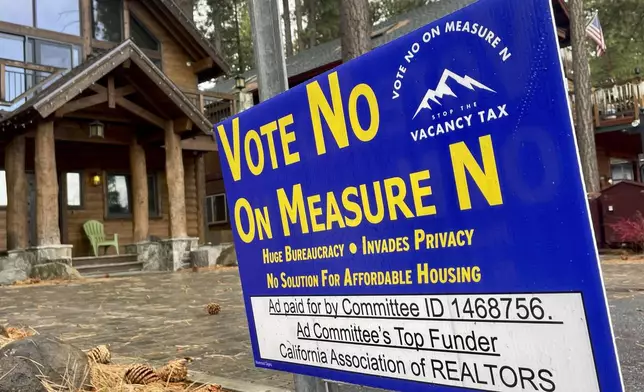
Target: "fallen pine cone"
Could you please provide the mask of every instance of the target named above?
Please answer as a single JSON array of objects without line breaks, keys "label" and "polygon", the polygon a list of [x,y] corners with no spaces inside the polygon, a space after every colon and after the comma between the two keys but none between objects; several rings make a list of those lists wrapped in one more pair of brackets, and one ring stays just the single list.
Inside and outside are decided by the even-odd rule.
[{"label": "fallen pine cone", "polygon": [[141,364],[134,364],[127,368],[124,375],[124,381],[129,384],[141,384],[145,385],[153,383],[159,381],[159,378],[153,368],[147,365]]},{"label": "fallen pine cone", "polygon": [[111,353],[109,349],[109,346],[105,345],[100,345],[93,348],[87,352],[87,355],[90,360],[96,363],[103,364],[109,364],[111,361]]},{"label": "fallen pine cone", "polygon": [[206,388],[205,392],[223,392],[223,390],[221,386],[220,385],[216,385],[212,384],[214,385],[208,385]]},{"label": "fallen pine cone", "polygon": [[193,360],[190,358],[185,358],[181,359],[173,360],[161,367],[156,370],[157,376],[164,382],[181,382],[186,381],[188,373],[188,369],[187,364]]},{"label": "fallen pine cone", "polygon": [[211,303],[206,306],[206,308],[207,312],[211,315],[215,315],[219,313],[221,309],[221,306],[217,303]]},{"label": "fallen pine cone", "polygon": [[195,266],[192,267],[192,272],[199,272],[199,267]]}]

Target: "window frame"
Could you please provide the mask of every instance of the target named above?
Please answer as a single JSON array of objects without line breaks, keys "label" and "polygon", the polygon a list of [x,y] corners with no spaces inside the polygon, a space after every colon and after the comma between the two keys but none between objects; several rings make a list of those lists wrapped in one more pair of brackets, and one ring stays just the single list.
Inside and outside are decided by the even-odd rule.
[{"label": "window frame", "polygon": [[[84,209],[84,196],[85,192],[84,175],[84,171],[80,170],[75,171],[68,171],[61,173],[64,177],[65,189],[64,188],[65,195],[65,199],[66,203],[65,208],[68,210],[79,210]],[[69,205],[68,183],[67,174],[79,174],[79,191],[80,205],[76,206],[76,205]]]},{"label": "window frame", "polygon": [[[104,172],[103,200],[104,198],[104,214],[105,220],[133,219],[133,215],[131,208],[133,204],[132,183],[132,177],[131,173],[123,172],[110,172]],[[126,178],[128,205],[130,212],[128,213],[110,213],[107,197],[107,189],[108,183],[107,178],[110,176],[123,176]],[[148,208],[149,218],[154,219],[162,218],[161,203],[161,195],[159,191],[157,172],[147,173],[148,184],[147,184],[146,189],[150,189],[149,181],[152,180],[153,189],[154,191],[154,200],[151,200],[148,192]],[[149,211],[150,206],[154,206],[155,210],[154,212]]]},{"label": "window frame", "polygon": [[125,38],[124,17],[124,6],[125,8],[124,0],[118,0],[120,7],[119,17],[120,21],[120,41],[115,41],[100,39],[95,36],[95,24],[94,1],[90,0],[91,27],[91,40],[104,43],[109,43],[118,44],[122,42]]},{"label": "window frame", "polygon": [[[206,222],[208,226],[226,224],[230,221],[227,201],[227,197],[226,193],[219,193],[206,196],[206,206],[205,210],[206,216]],[[216,220],[215,201],[217,197],[223,197],[224,201],[225,217],[223,221]],[[212,211],[212,216],[213,220],[209,220],[207,212],[208,210],[208,204],[210,204]]]}]

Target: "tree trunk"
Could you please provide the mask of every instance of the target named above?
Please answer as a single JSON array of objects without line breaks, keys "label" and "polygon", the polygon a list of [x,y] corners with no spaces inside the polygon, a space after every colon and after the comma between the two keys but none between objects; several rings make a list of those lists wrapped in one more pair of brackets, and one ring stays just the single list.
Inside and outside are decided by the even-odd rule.
[{"label": "tree trunk", "polygon": [[214,28],[213,32],[211,36],[211,41],[216,50],[218,54],[222,54],[222,41],[223,21],[222,14],[218,9],[213,9],[211,14],[211,18],[213,23]]},{"label": "tree trunk", "polygon": [[305,49],[305,40],[303,27],[302,14],[302,0],[295,0],[295,12],[296,22],[298,45],[298,51],[301,51]]},{"label": "tree trunk", "polygon": [[576,123],[575,130],[585,184],[587,193],[595,193],[600,191],[599,177],[592,114],[590,72],[586,42],[586,23],[583,10],[583,0],[570,0],[570,14],[572,34],[571,39],[573,58],[573,69],[576,115]]},{"label": "tree trunk", "polygon": [[293,55],[293,44],[291,28],[291,17],[290,13],[289,0],[282,0],[283,6],[283,13],[285,36],[285,40],[286,56],[289,57]]},{"label": "tree trunk", "polygon": [[342,57],[344,62],[348,61],[361,55],[367,52],[371,49],[371,40],[370,36],[371,28],[369,7],[368,0],[341,0],[340,7],[341,36],[342,48]]},{"label": "tree trunk", "polygon": [[308,24],[307,28],[309,37],[309,48],[316,46],[317,40],[317,29],[316,25],[317,19],[317,0],[308,0]]},{"label": "tree trunk", "polygon": [[194,15],[193,0],[174,0],[177,5],[191,21],[194,21]]},{"label": "tree trunk", "polygon": [[239,66],[238,73],[240,74],[245,71],[245,67],[242,48],[241,43],[241,37],[239,19],[239,10],[237,0],[233,0],[233,8],[234,18],[236,33],[236,40],[238,60],[238,68]]}]

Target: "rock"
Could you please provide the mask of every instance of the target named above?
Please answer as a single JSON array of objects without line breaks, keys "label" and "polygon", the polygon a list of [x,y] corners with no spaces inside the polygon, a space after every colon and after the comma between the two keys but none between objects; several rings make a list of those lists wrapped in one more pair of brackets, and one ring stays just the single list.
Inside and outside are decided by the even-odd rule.
[{"label": "rock", "polygon": [[26,358],[10,357],[0,358],[0,392],[48,392],[38,376],[41,374],[40,370],[34,362]]},{"label": "rock", "polygon": [[[25,358],[37,364],[39,373],[43,375],[51,382],[75,390],[82,389],[90,385],[89,364],[88,359],[84,352],[72,345],[61,341],[49,335],[38,335],[11,342],[0,349],[0,360],[8,358]],[[22,392],[28,389],[15,389]],[[0,392],[6,392],[1,387]],[[42,391],[38,389],[33,391]]]},{"label": "rock", "polygon": [[237,266],[238,262],[236,254],[234,245],[231,244],[230,246],[221,251],[221,253],[217,259],[216,265],[227,266]]},{"label": "rock", "polygon": [[33,266],[29,277],[43,280],[56,279],[68,279],[66,280],[80,279],[81,277],[80,273],[74,268],[68,264],[57,262],[50,262],[52,263],[41,264]]},{"label": "rock", "polygon": [[15,269],[11,268],[13,269],[8,269],[0,271],[0,285],[11,285],[19,281],[23,281],[27,279],[28,275],[26,271],[21,269]]}]

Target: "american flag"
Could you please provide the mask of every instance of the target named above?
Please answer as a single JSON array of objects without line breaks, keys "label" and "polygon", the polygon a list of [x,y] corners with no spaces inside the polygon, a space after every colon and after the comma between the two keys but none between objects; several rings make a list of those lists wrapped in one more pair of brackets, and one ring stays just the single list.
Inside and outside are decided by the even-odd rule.
[{"label": "american flag", "polygon": [[586,32],[589,37],[597,44],[596,51],[598,56],[602,56],[606,50],[606,46],[605,42],[602,28],[600,23],[599,18],[596,12],[590,22],[586,28]]}]

